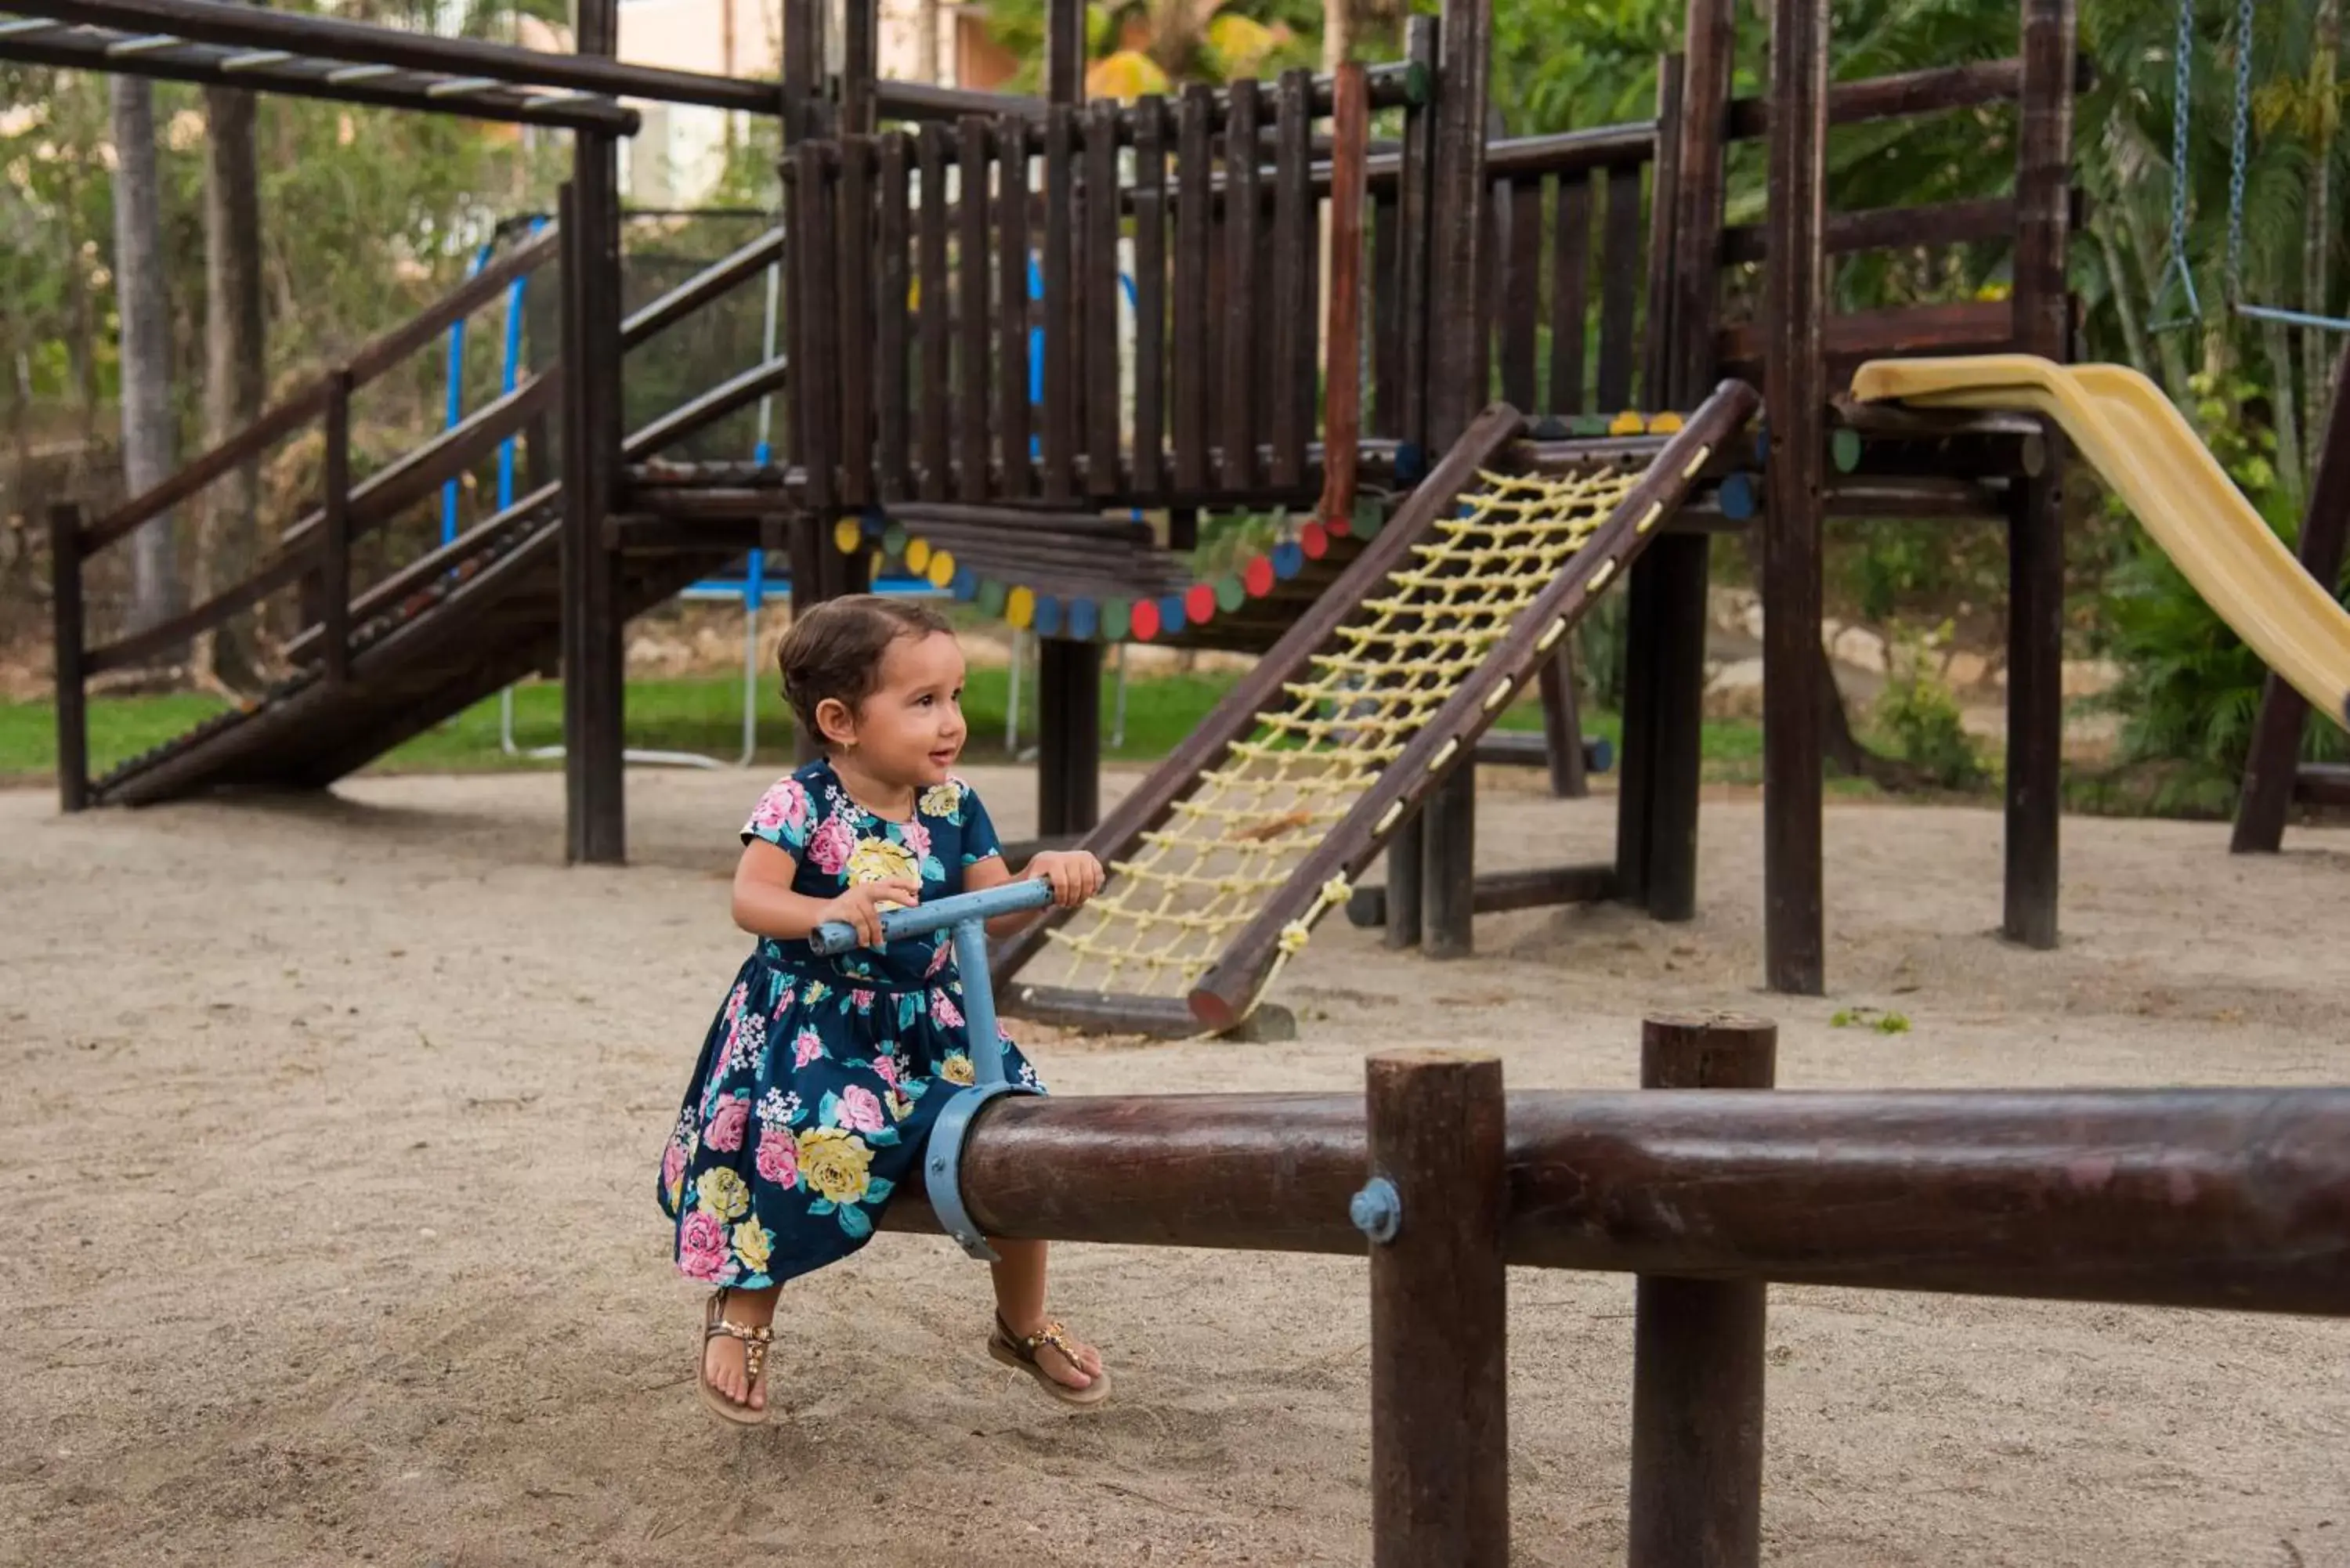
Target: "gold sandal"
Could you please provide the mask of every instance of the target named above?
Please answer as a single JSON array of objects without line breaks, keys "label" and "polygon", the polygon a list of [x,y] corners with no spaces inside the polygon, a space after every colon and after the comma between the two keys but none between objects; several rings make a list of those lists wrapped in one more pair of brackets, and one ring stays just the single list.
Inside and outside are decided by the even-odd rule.
[{"label": "gold sandal", "polygon": [[751,1327],[724,1319],[723,1303],[729,1292],[723,1287],[713,1293],[705,1304],[704,1328],[697,1351],[696,1383],[702,1400],[715,1415],[733,1424],[750,1427],[767,1423],[773,1407],[754,1407],[734,1401],[710,1382],[708,1375],[707,1346],[709,1340],[723,1334],[743,1341],[745,1360],[746,1387],[755,1388],[764,1377],[765,1357],[772,1343],[772,1325]]},{"label": "gold sandal", "polygon": [[991,1357],[1004,1365],[1027,1373],[1046,1393],[1061,1402],[1078,1407],[1091,1407],[1107,1397],[1110,1386],[1107,1368],[1093,1374],[1089,1385],[1081,1389],[1060,1382],[1037,1363],[1038,1348],[1048,1344],[1060,1353],[1075,1369],[1085,1370],[1060,1322],[1050,1320],[1037,1335],[1014,1335],[999,1314],[987,1346]]}]

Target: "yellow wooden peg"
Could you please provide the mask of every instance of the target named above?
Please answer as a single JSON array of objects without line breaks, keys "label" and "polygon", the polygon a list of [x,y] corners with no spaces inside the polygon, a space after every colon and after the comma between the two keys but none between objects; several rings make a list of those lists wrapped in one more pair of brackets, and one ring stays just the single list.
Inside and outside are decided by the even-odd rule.
[{"label": "yellow wooden peg", "polygon": [[858,521],[851,517],[842,517],[836,522],[833,535],[837,549],[844,555],[853,555],[862,543],[863,530]]}]

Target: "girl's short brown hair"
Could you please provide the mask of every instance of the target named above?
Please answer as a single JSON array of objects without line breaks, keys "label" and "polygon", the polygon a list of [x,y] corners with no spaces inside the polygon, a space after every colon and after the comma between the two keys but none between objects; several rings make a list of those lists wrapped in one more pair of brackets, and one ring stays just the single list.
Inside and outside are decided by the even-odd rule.
[{"label": "girl's short brown hair", "polygon": [[880,662],[888,648],[898,639],[952,631],[945,618],[929,602],[860,593],[827,600],[795,618],[777,648],[784,694],[803,733],[825,742],[816,711],[826,700],[839,700],[854,714],[877,687]]}]

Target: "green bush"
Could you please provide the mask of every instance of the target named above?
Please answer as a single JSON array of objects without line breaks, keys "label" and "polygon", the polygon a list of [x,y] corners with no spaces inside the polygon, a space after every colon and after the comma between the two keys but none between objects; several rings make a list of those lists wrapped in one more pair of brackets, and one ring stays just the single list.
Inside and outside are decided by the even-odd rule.
[{"label": "green bush", "polygon": [[1892,672],[1876,704],[1873,717],[1901,757],[1937,787],[1960,791],[1977,789],[1988,782],[1989,773],[1963,725],[1960,707],[1953,694],[1931,670],[1929,639],[1911,632],[1904,635],[1891,659]]}]

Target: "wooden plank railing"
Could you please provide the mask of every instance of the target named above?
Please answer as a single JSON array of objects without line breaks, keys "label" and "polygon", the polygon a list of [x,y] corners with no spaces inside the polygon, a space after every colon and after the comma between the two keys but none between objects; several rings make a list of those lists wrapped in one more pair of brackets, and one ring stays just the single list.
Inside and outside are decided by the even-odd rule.
[{"label": "wooden plank railing", "polygon": [[[82,546],[85,556],[104,549],[161,512],[196,494],[216,480],[255,460],[272,444],[325,412],[336,371],[329,371],[147,491],[131,498],[87,528]],[[349,373],[354,389],[366,385],[495,297],[511,283],[536,271],[556,254],[556,239],[551,224],[462,284],[412,318],[360,346],[340,368]]]},{"label": "wooden plank railing", "polygon": [[[1315,134],[1330,95],[1300,69],[1267,84],[1246,80],[1122,107],[1106,101],[959,118],[954,126],[801,141],[788,168],[798,296],[829,305],[806,313],[794,338],[795,384],[837,389],[795,410],[788,460],[809,505],[858,506],[878,499],[1114,504],[1199,499],[1312,502],[1311,452],[1321,426],[1321,204],[1329,195],[1331,141]],[[1574,167],[1617,146],[1652,147],[1653,126],[1629,133],[1548,140],[1520,156]],[[1375,77],[1391,85],[1425,77],[1423,61]],[[1424,151],[1387,157],[1388,188]]]}]

